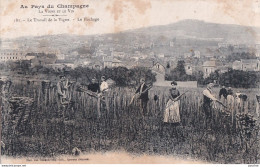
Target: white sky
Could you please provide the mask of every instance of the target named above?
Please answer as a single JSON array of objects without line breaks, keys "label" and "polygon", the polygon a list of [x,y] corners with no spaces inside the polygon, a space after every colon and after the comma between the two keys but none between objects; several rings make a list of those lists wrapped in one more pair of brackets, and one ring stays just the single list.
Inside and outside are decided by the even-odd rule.
[{"label": "white sky", "polygon": [[[126,30],[157,25],[164,25],[173,23],[185,19],[194,19],[217,23],[228,24],[234,24],[260,27],[260,0],[228,0],[227,2],[224,0],[145,0],[2,0],[0,4],[1,23],[0,26],[1,38],[13,38],[23,36],[29,36],[55,34],[61,34],[65,33],[82,35],[110,33]],[[64,4],[72,4],[89,5],[89,8],[85,9],[75,9],[75,13],[66,13],[67,16],[55,17],[56,18],[68,18],[72,20],[68,22],[13,22],[16,18],[20,19],[35,18],[55,18],[43,16],[38,11],[38,9],[32,9],[30,5],[42,5],[46,6],[50,4],[54,5],[57,11],[56,5],[61,3]],[[99,22],[87,22],[71,21],[74,19],[88,17],[99,18]],[[24,10],[19,7],[22,5],[29,5],[29,8]]]}]

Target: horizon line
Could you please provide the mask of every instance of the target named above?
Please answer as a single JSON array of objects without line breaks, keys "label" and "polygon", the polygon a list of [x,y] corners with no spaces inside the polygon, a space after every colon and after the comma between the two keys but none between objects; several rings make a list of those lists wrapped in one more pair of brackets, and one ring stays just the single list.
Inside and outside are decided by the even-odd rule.
[{"label": "horizon line", "polygon": [[[133,31],[137,31],[139,30],[153,28],[153,27],[168,26],[174,24],[175,24],[186,21],[190,21],[201,22],[209,24],[216,24],[220,25],[233,26],[248,27],[258,29],[260,30],[260,27],[256,26],[241,25],[237,24],[217,23],[219,22],[208,22],[204,20],[192,19],[183,19],[178,21],[166,24],[156,25],[146,26],[138,28],[132,29],[128,29],[117,32],[113,32],[98,34],[100,33],[86,34],[82,35],[78,34],[68,33],[47,34],[39,35],[28,35],[11,38],[7,38],[3,37],[0,36],[0,40],[1,42],[5,40],[15,40],[21,38],[33,38],[37,37],[52,36],[66,35],[77,36],[92,36],[103,35],[116,34],[125,33]],[[258,37],[259,35],[260,37],[260,33],[256,33]]]}]

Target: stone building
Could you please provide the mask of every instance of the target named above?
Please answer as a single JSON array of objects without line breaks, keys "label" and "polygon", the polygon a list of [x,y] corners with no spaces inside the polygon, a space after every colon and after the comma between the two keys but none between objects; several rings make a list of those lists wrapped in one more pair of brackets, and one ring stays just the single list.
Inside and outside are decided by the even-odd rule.
[{"label": "stone building", "polygon": [[207,61],[203,63],[202,68],[203,66],[203,70],[204,76],[202,77],[206,78],[209,77],[210,74],[214,72],[215,72],[216,68],[217,70],[216,61],[214,60],[209,60],[211,61]]}]

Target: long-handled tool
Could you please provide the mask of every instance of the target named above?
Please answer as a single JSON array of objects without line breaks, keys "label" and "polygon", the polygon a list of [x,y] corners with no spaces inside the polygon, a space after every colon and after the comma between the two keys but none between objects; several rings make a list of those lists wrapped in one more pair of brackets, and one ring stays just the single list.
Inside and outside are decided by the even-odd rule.
[{"label": "long-handled tool", "polygon": [[225,108],[226,108],[228,107],[224,105],[221,101],[217,100],[215,101],[217,102]]},{"label": "long-handled tool", "polygon": [[134,94],[131,99],[130,103],[128,104],[131,105],[133,103],[134,99],[137,99],[141,97],[141,95],[142,95],[152,88],[152,85],[150,86],[143,91],[144,92]]},{"label": "long-handled tool", "polygon": [[181,94],[175,98],[173,98],[175,99],[170,101],[173,102],[168,104],[170,105],[166,106],[167,109],[172,103],[178,101],[182,96],[188,92],[189,91],[185,91],[185,92]]},{"label": "long-handled tool", "polygon": [[88,94],[89,96],[99,99],[104,102],[105,101],[105,97],[100,94],[96,92],[93,92],[81,86],[78,86],[76,90],[80,92],[84,92]]}]

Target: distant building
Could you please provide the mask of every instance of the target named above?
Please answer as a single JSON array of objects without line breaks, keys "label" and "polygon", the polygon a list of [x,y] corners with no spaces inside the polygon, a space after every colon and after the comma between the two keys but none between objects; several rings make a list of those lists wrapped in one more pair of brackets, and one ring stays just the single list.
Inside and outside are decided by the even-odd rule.
[{"label": "distant building", "polygon": [[76,67],[75,62],[72,60],[65,60],[57,59],[54,63],[44,64],[42,64],[46,67],[51,68],[55,70],[60,70],[66,67],[69,67],[73,69]]},{"label": "distant building", "polygon": [[93,61],[95,62],[90,62],[92,63],[88,64],[88,67],[96,70],[101,70],[103,68],[103,64],[99,61]]},{"label": "distant building", "polygon": [[155,58],[155,53],[154,52],[150,52],[149,55],[150,58]]},{"label": "distant building", "polygon": [[135,57],[137,56],[133,57],[130,57],[130,60],[138,61],[139,59],[139,57]]},{"label": "distant building", "polygon": [[11,41],[1,41],[0,46],[1,49],[6,50],[18,49],[17,45],[13,42]]},{"label": "distant building", "polygon": [[165,81],[165,77],[166,69],[161,63],[157,62],[156,64],[155,62],[151,68],[151,69],[155,74],[156,72],[156,81],[155,85]]},{"label": "distant building", "polygon": [[64,60],[66,56],[65,54],[57,54],[57,59],[59,59]]},{"label": "distant building", "polygon": [[242,70],[241,65],[241,61],[236,60],[236,61],[233,62],[232,67],[233,70]]},{"label": "distant building", "polygon": [[140,51],[135,51],[135,54],[134,52],[133,57],[140,57],[141,55]]},{"label": "distant building", "polygon": [[212,59],[214,58],[214,55],[210,53],[206,54],[204,54],[204,57],[211,60]]},{"label": "distant building", "polygon": [[260,71],[260,61],[257,59],[242,59],[239,61],[234,61],[232,67],[235,70],[252,71]]},{"label": "distant building", "polygon": [[162,64],[158,62],[156,63],[152,66],[152,70],[155,72],[162,73],[160,74],[165,74],[166,69],[165,68],[163,64],[162,66]]},{"label": "distant building", "polygon": [[144,54],[141,54],[140,59],[144,59],[148,58],[148,55]]},{"label": "distant building", "polygon": [[112,67],[112,64],[113,58],[109,56],[105,57],[103,57],[103,61],[104,65],[102,66],[110,68]]},{"label": "distant building", "polygon": [[117,59],[113,59],[112,63],[112,67],[116,67],[123,66],[123,65],[122,61],[121,61]]},{"label": "distant building", "polygon": [[50,65],[46,64],[48,66],[50,66],[56,68],[70,67],[70,68],[74,69],[76,67],[75,62],[74,60],[61,60],[57,59],[55,62],[55,64],[48,64]]},{"label": "distant building", "polygon": [[255,59],[241,59],[242,70],[245,71],[259,71],[260,67],[259,68],[260,63],[259,65],[259,60]]},{"label": "distant building", "polygon": [[44,65],[45,67],[50,68],[51,68],[57,71],[58,70],[60,70],[64,68],[65,67],[67,66],[65,64],[61,64],[59,63],[57,64],[48,64]]},{"label": "distant building", "polygon": [[161,53],[156,56],[159,58],[164,58],[166,56],[162,53]]},{"label": "distant building", "polygon": [[216,68],[217,68],[216,63],[216,61],[214,60],[209,60],[211,61],[207,61],[203,63],[202,68],[203,66],[203,70],[204,76],[202,77],[206,78],[209,77],[210,74],[214,72],[215,72]]},{"label": "distant building", "polygon": [[114,51],[113,54],[114,57],[125,58],[125,56],[126,56],[124,52],[118,52]]},{"label": "distant building", "polygon": [[103,57],[103,63],[104,65],[103,66],[108,68],[115,67],[123,66],[123,65],[122,61],[121,61],[117,59],[113,58],[113,56],[105,56],[107,57]]},{"label": "distant building", "polygon": [[24,59],[22,60],[31,60],[35,58],[35,56],[25,55]]},{"label": "distant building", "polygon": [[185,62],[185,68],[186,74],[191,75],[192,75],[192,71],[193,73],[192,69],[192,65],[188,63],[186,64]]},{"label": "distant building", "polygon": [[[152,65],[151,61],[140,59],[139,60],[131,63],[132,65],[131,69],[132,68],[140,67],[151,68],[151,63]],[[129,68],[129,62],[126,62],[126,63]]]},{"label": "distant building", "polygon": [[200,51],[194,51],[194,57],[196,58],[200,58]]},{"label": "distant building", "polygon": [[81,59],[76,62],[75,63],[80,66],[85,66],[86,67],[91,63],[91,59]]},{"label": "distant building", "polygon": [[24,53],[16,51],[0,51],[0,62],[13,61],[29,60],[31,60],[35,58],[36,57],[32,55],[28,55]]},{"label": "distant building", "polygon": [[226,65],[224,66],[220,66],[218,67],[219,73],[224,73],[228,72],[228,71],[230,67],[230,65]]},{"label": "distant building", "polygon": [[184,58],[188,58],[192,57],[192,53],[190,52],[188,53],[184,53]]},{"label": "distant building", "polygon": [[172,41],[170,41],[170,47],[174,47],[174,42]]},{"label": "distant building", "polygon": [[92,69],[101,70],[103,67],[103,62],[99,61],[101,60],[87,59],[82,59],[78,61],[77,60],[77,64],[75,61],[76,66],[87,67]]},{"label": "distant building", "polygon": [[95,54],[96,57],[103,57],[108,56],[101,50],[97,50]]},{"label": "distant building", "polygon": [[219,55],[218,58],[218,59],[222,59],[225,60],[226,58],[226,56],[222,54],[223,55]]},{"label": "distant building", "polygon": [[221,48],[228,48],[229,44],[227,43],[218,43],[218,47]]},{"label": "distant building", "polygon": [[74,56],[78,56],[80,54],[76,51],[74,51],[69,55]]}]

